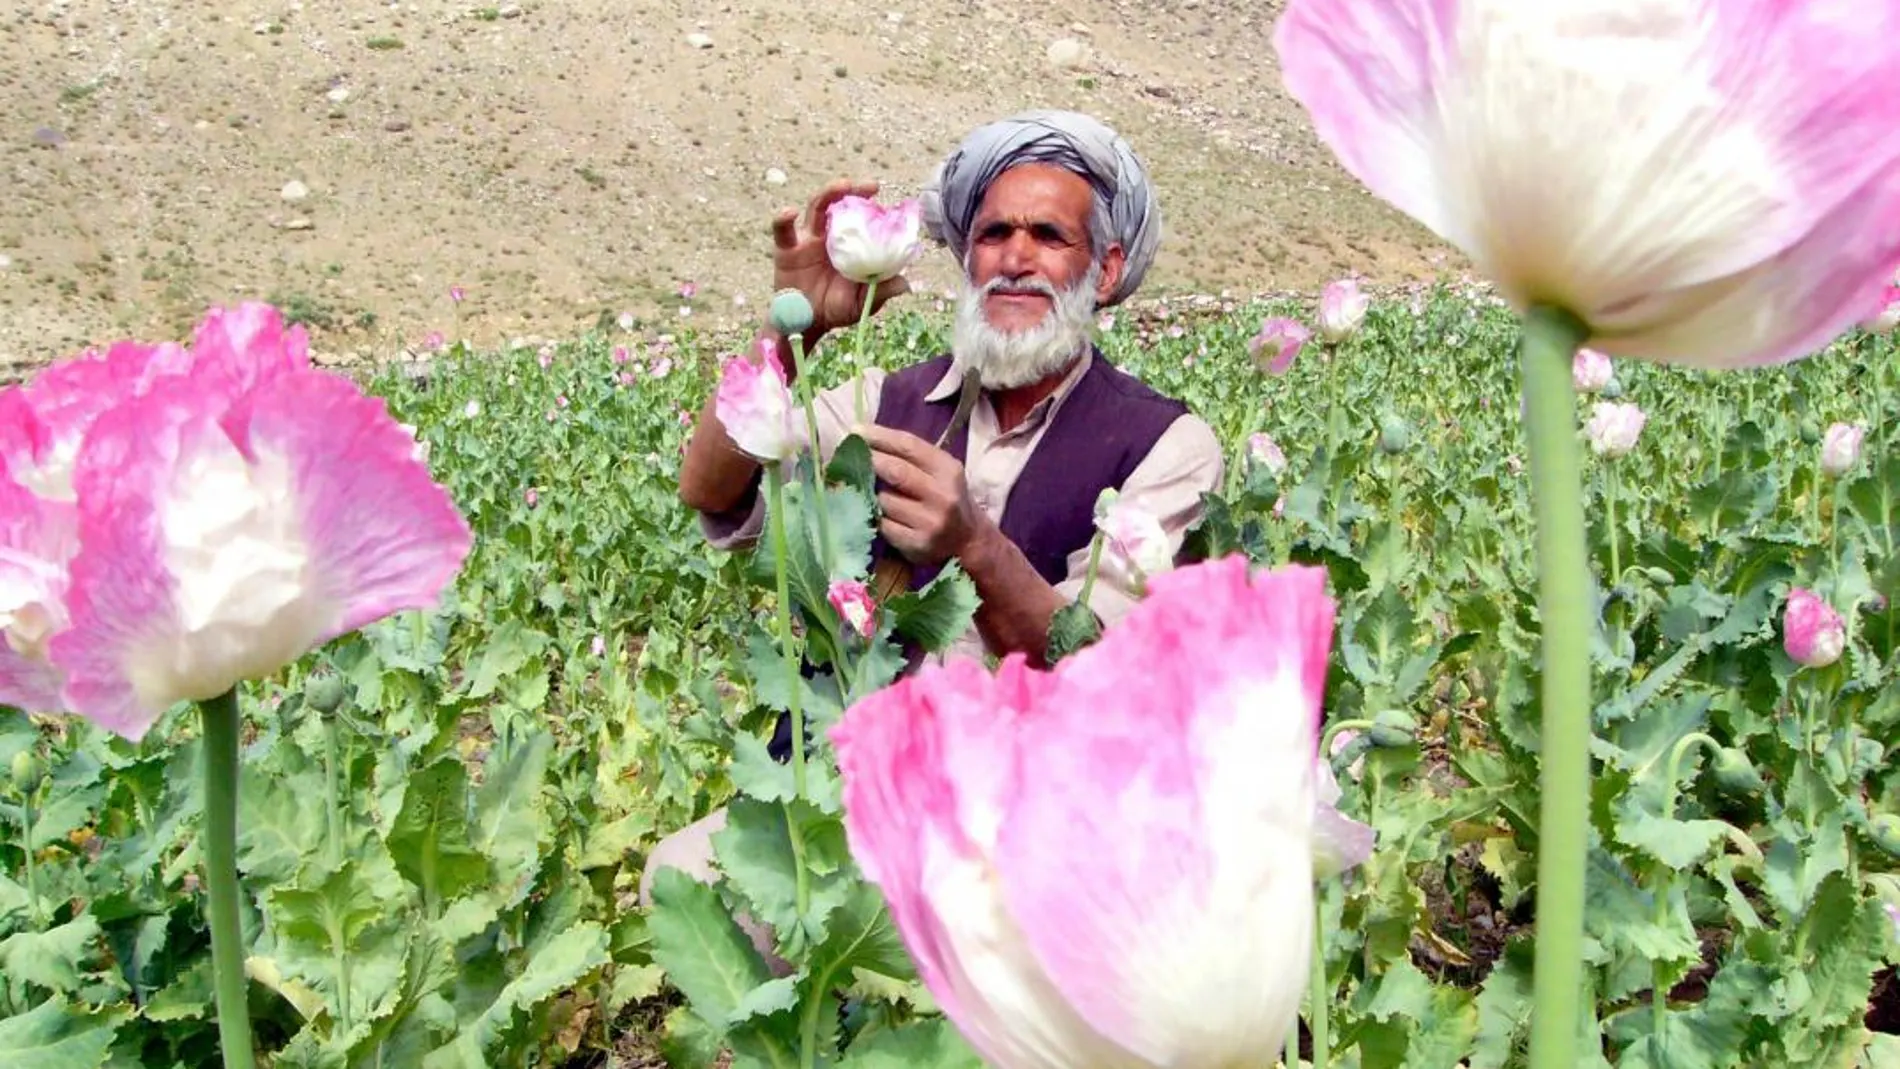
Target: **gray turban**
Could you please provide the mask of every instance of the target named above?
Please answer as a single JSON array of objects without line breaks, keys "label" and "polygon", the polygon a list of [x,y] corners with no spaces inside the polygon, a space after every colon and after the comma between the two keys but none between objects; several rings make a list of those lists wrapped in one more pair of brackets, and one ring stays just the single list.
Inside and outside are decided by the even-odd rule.
[{"label": "gray turban", "polygon": [[1023,163],[1051,164],[1075,173],[1090,181],[1108,233],[1123,246],[1126,262],[1119,285],[1104,304],[1116,305],[1136,291],[1153,261],[1161,236],[1161,216],[1145,168],[1126,141],[1096,119],[1073,111],[1039,110],[1015,115],[978,128],[942,163],[934,177],[920,192],[925,227],[933,237],[947,244],[960,263],[964,260],[971,224],[990,184],[1006,169]]}]

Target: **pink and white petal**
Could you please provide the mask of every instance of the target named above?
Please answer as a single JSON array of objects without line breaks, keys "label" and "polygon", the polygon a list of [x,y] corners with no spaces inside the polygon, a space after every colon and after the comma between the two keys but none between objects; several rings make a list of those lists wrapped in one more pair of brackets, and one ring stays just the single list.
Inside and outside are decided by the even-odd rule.
[{"label": "pink and white petal", "polygon": [[1433,105],[1446,64],[1455,62],[1458,0],[1418,0],[1414,2],[1365,3],[1354,0],[1294,0],[1274,27],[1274,45],[1287,91],[1306,108],[1321,139],[1332,149],[1346,170],[1375,193],[1458,247],[1468,248],[1471,221],[1458,217],[1440,187],[1439,162],[1444,148]]},{"label": "pink and white petal", "polygon": [[223,434],[213,421],[198,413],[190,388],[169,384],[119,408],[95,426],[76,468],[81,549],[72,562],[67,602],[71,625],[50,643],[51,660],[65,673],[67,702],[75,712],[134,742],[172,705],[181,699],[161,665],[187,638],[174,603],[176,583],[164,564],[160,511],[181,456],[192,454],[200,442]]},{"label": "pink and white petal", "polygon": [[46,658],[46,643],[67,623],[65,604],[68,563],[77,549],[77,513],[73,505],[43,500],[0,473],[0,702],[33,711],[57,712],[65,709],[62,693],[63,676]]},{"label": "pink and white petal", "polygon": [[301,324],[286,328],[281,311],[263,302],[243,302],[233,308],[211,308],[195,331],[192,352],[192,372],[213,389],[229,397],[238,397],[279,377],[310,370],[307,332]]},{"label": "pink and white petal", "polygon": [[1373,852],[1376,836],[1373,827],[1347,817],[1336,806],[1343,794],[1327,759],[1316,760],[1316,788],[1313,837],[1315,877],[1321,879],[1334,877],[1365,862]]},{"label": "pink and white petal", "polygon": [[1019,792],[1008,813],[995,861],[1010,908],[1046,973],[1096,1032],[1152,1064],[1234,1064],[1249,1050],[1274,1049],[1297,1014],[1311,942],[1315,738],[1333,617],[1322,569],[1293,568],[1251,578],[1246,561],[1235,556],[1156,576],[1149,597],[1098,642],[1060,664],[1058,689],[1024,725]]},{"label": "pink and white petal", "polygon": [[1016,764],[1012,756],[1015,724],[1045,681],[1011,656],[993,676],[974,660],[960,659],[929,668],[855,704],[831,732],[843,777],[845,821],[853,856],[868,879],[880,886],[896,926],[924,982],[946,1014],[991,1065],[1055,1069],[1073,1065],[1132,1066],[1125,1053],[1108,1050],[1078,1019],[1024,949],[1023,935],[1005,907],[989,858],[976,839],[995,837]]},{"label": "pink and white petal", "polygon": [[426,464],[415,457],[415,441],[388,412],[384,400],[363,394],[351,380],[328,372],[310,371],[276,377],[249,396],[249,426],[234,429],[241,448],[260,466],[286,465],[298,531],[309,553],[311,595],[338,610],[337,623],[318,639],[324,641],[400,611],[435,608],[472,548],[472,531],[447,491],[433,480]]},{"label": "pink and white petal", "polygon": [[1816,353],[1865,317],[1865,310],[1884,295],[1890,267],[1900,253],[1900,158],[1895,165],[1825,217],[1806,238],[1779,255],[1736,275],[1695,286],[1644,296],[1612,315],[1596,317],[1591,345],[1613,356],[1686,363],[1711,368],[1778,365]]}]

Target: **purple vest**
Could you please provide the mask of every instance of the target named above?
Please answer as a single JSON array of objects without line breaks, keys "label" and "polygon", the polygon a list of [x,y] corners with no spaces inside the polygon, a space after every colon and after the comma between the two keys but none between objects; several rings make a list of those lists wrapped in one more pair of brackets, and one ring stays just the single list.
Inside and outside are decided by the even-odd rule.
[{"label": "purple vest", "polygon": [[[1159,393],[1114,366],[1096,349],[1089,367],[1047,427],[1007,499],[999,526],[1045,581],[1053,585],[1067,576],[1069,555],[1088,546],[1094,534],[1094,505],[1104,488],[1120,488],[1176,418],[1188,413],[1187,405]],[[948,425],[957,403],[956,391],[934,403],[925,399],[951,369],[951,358],[946,354],[894,373],[884,383],[875,420],[878,425],[901,429],[933,442]],[[944,447],[961,462],[967,458],[968,423]],[[941,570],[933,566],[914,569],[910,589],[919,589]],[[873,543],[874,561],[893,553],[880,535]],[[887,489],[880,478],[877,491]]]}]

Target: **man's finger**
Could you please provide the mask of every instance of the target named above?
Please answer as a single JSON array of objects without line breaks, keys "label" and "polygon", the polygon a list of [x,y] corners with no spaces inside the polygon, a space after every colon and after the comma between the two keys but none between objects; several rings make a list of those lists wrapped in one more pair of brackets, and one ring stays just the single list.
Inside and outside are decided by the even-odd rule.
[{"label": "man's finger", "polygon": [[820,238],[824,237],[827,227],[826,215],[829,207],[852,191],[852,184],[848,179],[838,178],[826,184],[810,203],[805,227],[809,233]]},{"label": "man's finger", "polygon": [[875,458],[880,453],[907,460],[921,467],[926,465],[936,448],[920,437],[903,430],[874,424],[863,424],[855,428],[871,449]]},{"label": "man's finger", "polygon": [[886,518],[880,522],[880,532],[887,541],[907,557],[921,552],[927,541],[914,527]]},{"label": "man's finger", "polygon": [[888,492],[879,494],[877,498],[881,517],[881,525],[896,525],[901,528],[912,529],[920,527],[927,519],[927,509],[915,499],[897,494]]},{"label": "man's finger", "polygon": [[907,459],[874,450],[872,456],[874,473],[893,490],[909,499],[919,497],[930,481],[927,472]]},{"label": "man's finger", "polygon": [[910,292],[910,285],[908,279],[901,275],[893,277],[878,284],[875,305],[879,307],[892,298],[904,295]]},{"label": "man's finger", "polygon": [[796,229],[797,213],[796,209],[784,209],[774,219],[771,226],[771,232],[775,246],[783,250],[789,250],[796,245]]}]

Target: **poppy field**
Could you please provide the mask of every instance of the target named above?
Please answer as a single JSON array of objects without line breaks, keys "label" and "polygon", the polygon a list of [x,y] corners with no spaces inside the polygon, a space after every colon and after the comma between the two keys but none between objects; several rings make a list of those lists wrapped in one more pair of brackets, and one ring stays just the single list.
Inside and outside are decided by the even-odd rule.
[{"label": "poppy field", "polygon": [[[824,744],[796,767],[772,762],[764,744],[781,709],[822,727],[897,675],[896,635],[937,648],[968,626],[976,594],[955,571],[846,625],[826,589],[860,562],[870,537],[850,456],[784,489],[785,553],[709,551],[675,490],[681,447],[720,370],[721,339],[607,328],[564,344],[480,354],[452,344],[424,371],[392,364],[364,382],[415,435],[425,463],[471,527],[473,545],[438,609],[380,619],[239,690],[236,865],[245,998],[259,1064],[290,1067],[549,1065],[977,1066],[976,1057],[934,1001],[844,836],[836,758]],[[1900,777],[1888,753],[1900,740],[1900,465],[1888,444],[1900,407],[1893,338],[1857,329],[1811,360],[1717,376],[1633,361],[1576,363],[1592,588],[1590,800],[1584,948],[1586,1064],[1631,1067],[1888,1067],[1900,1056]],[[1338,613],[1328,660],[1325,745],[1343,816],[1372,829],[1371,854],[1318,881],[1321,965],[1293,981],[1306,993],[1294,1055],[1332,1066],[1500,1069],[1524,1064],[1532,995],[1540,761],[1537,585],[1512,313],[1476,287],[1392,292],[1292,350],[1256,339],[1274,317],[1320,326],[1317,300],[1179,302],[1157,314],[1104,317],[1102,352],[1207,418],[1227,447],[1228,477],[1188,540],[1188,556],[1322,567]],[[216,979],[202,883],[205,743],[195,711],[180,704],[134,743],[76,716],[0,713],[0,1062],[28,1068],[217,1064]],[[942,350],[948,317],[913,299],[822,348],[807,374],[826,386],[867,361],[895,368]],[[713,885],[662,874],[646,909],[636,891],[656,839],[723,804],[732,808]],[[790,687],[779,634],[792,615],[818,673]],[[775,968],[734,922],[741,914],[773,926]]]}]

